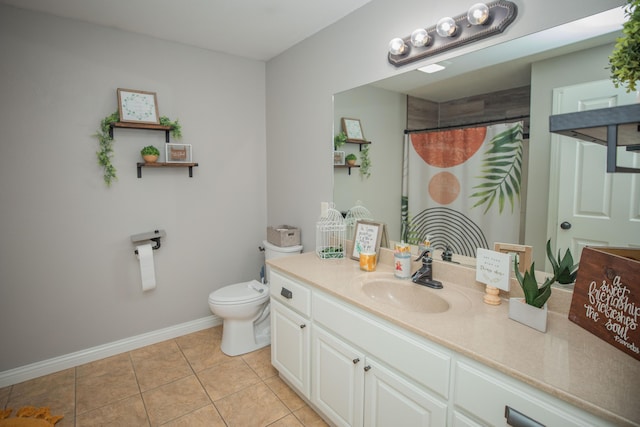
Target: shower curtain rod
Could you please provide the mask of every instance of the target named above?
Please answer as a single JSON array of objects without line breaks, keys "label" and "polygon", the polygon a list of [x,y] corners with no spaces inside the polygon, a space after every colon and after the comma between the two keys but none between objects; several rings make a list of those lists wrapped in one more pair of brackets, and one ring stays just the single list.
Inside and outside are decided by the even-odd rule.
[{"label": "shower curtain rod", "polygon": [[505,118],[486,121],[469,123],[464,124],[430,128],[416,129],[411,130],[407,129],[404,130],[404,134],[433,131],[455,129],[461,129],[476,126],[484,125],[488,125],[507,122],[514,121],[522,119],[526,119],[530,117],[530,115],[522,115],[518,116],[508,117]]}]

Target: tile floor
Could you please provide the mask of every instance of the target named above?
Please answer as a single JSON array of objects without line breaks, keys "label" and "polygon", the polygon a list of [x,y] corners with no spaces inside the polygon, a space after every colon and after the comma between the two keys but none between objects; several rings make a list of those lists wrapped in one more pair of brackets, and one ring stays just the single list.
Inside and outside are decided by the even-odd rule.
[{"label": "tile floor", "polygon": [[222,326],[218,326],[132,351],[27,381],[0,389],[0,409],[12,408],[16,409],[22,406],[50,406],[52,414],[65,416],[55,427],[112,426],[163,426],[206,427],[227,426],[255,427],[324,426],[328,425],[279,378],[270,361],[270,346],[242,356],[230,357],[220,351]]}]

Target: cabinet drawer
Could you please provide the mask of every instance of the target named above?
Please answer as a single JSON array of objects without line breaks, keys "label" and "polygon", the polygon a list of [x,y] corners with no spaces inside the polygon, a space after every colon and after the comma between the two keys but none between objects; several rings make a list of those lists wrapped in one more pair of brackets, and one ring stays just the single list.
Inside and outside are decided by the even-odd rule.
[{"label": "cabinet drawer", "polygon": [[320,323],[360,348],[365,349],[367,353],[374,356],[412,380],[417,382],[444,397],[448,399],[451,358],[449,354],[410,336],[402,329],[373,319],[362,313],[352,309],[333,298],[314,291],[313,298],[314,313],[313,320]]},{"label": "cabinet drawer", "polygon": [[[532,423],[526,425],[535,425],[571,427],[603,426],[608,424],[579,409],[516,380],[491,369],[471,362],[459,361],[456,366],[454,393],[454,404],[484,423],[497,426],[508,425],[505,416],[505,408],[519,412],[514,416],[521,419],[525,417],[539,424]],[[514,421],[514,425],[523,425]]]},{"label": "cabinet drawer", "polygon": [[303,285],[287,277],[276,271],[270,271],[270,291],[271,297],[288,307],[294,309],[305,316],[310,318],[311,312],[311,291]]}]

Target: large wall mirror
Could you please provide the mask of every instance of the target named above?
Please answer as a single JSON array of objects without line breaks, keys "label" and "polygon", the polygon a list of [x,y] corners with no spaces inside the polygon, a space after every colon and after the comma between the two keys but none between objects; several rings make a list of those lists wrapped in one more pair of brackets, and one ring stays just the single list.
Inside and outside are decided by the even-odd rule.
[{"label": "large wall mirror", "polygon": [[[422,99],[440,105],[454,104],[463,109],[467,99],[508,90],[527,90],[530,97],[527,121],[529,168],[526,190],[521,199],[521,230],[519,243],[533,245],[537,269],[543,269],[547,262],[544,250],[546,240],[550,237],[556,247],[572,247],[579,257],[581,239],[558,235],[564,218],[558,218],[559,182],[565,181],[559,172],[564,168],[557,163],[558,137],[549,133],[549,115],[554,114],[554,89],[608,79],[607,59],[621,30],[624,14],[620,7],[588,18],[447,60],[442,71],[430,75],[414,69],[397,76],[342,92],[334,95],[334,134],[340,132],[341,117],[360,118],[365,139],[370,140],[371,176],[365,180],[355,171],[349,175],[344,169],[334,169],[334,202],[338,210],[345,211],[360,202],[372,212],[375,220],[386,223],[390,241],[400,240],[401,225],[400,208],[404,132],[415,109],[408,113],[408,99]],[[637,215],[636,222],[640,225],[640,174],[614,174],[605,179],[626,180],[632,189],[632,215]],[[640,232],[625,244],[640,247]],[[627,95],[621,103],[635,102],[635,94]],[[632,161],[638,166],[640,154],[633,154]],[[358,153],[359,146],[341,148]],[[471,122],[481,122],[483,117],[472,117]],[[581,241],[610,243],[595,239]]]}]

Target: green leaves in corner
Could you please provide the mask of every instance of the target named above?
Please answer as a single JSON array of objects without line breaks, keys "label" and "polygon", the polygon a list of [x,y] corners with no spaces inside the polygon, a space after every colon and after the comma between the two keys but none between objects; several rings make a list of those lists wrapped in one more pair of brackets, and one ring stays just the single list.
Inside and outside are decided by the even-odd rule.
[{"label": "green leaves in corner", "polygon": [[514,126],[495,136],[489,143],[490,147],[485,153],[481,171],[483,175],[479,177],[483,182],[472,188],[479,190],[469,196],[478,199],[473,207],[485,205],[484,215],[486,214],[497,198],[500,215],[504,209],[505,201],[508,200],[511,206],[511,212],[513,212],[515,198],[520,199],[523,149],[522,140],[523,131],[522,122],[518,122]]}]

